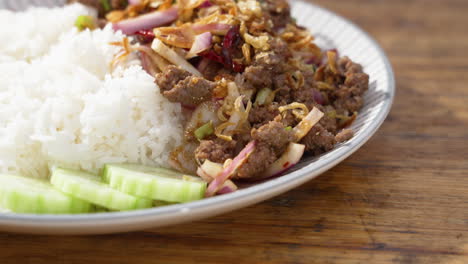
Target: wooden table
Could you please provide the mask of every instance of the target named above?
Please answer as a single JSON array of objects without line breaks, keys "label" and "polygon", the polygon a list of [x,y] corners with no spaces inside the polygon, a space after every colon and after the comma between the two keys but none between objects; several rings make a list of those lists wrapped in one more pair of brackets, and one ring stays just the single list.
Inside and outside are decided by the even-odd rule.
[{"label": "wooden table", "polygon": [[0,234],[0,263],[213,263],[448,263],[468,263],[468,11],[468,0],[315,0],[320,4],[356,22],[377,39],[388,53],[395,69],[398,86],[396,102],[390,116],[377,135],[352,157],[317,179],[297,189],[267,202],[218,217],[180,226],[127,234],[80,237],[58,237]]}]

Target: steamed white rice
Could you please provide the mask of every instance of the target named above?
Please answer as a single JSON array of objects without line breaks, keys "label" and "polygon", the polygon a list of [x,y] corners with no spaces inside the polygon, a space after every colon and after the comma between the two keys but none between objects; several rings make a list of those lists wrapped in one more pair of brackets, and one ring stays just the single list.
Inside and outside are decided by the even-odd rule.
[{"label": "steamed white rice", "polygon": [[0,21],[9,20],[8,27],[0,27],[0,38],[11,40],[11,32],[26,32],[24,36],[14,37],[9,45],[0,47],[0,171],[35,177],[47,177],[50,166],[58,165],[96,172],[107,162],[127,162],[168,167],[169,152],[182,142],[183,133],[180,106],[167,101],[160,93],[152,78],[136,63],[132,66],[119,67],[111,73],[109,66],[114,56],[121,49],[107,43],[120,40],[124,37],[107,26],[104,30],[77,32],[72,23],[79,14],[93,14],[89,9],[77,4],[68,7],[52,9],[32,9],[23,13],[15,14],[5,11],[0,11]]}]

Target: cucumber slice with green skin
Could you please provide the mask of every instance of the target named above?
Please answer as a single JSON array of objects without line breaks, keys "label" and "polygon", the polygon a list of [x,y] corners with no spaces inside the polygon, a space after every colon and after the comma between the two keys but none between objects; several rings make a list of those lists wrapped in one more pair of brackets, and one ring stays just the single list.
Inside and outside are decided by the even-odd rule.
[{"label": "cucumber slice with green skin", "polygon": [[127,164],[109,164],[104,167],[103,175],[104,179],[110,186],[123,192],[142,197],[150,198],[156,200],[179,203],[187,202],[202,199],[205,194],[207,183],[199,178],[186,175],[170,170],[162,168],[156,168],[139,165]]},{"label": "cucumber slice with green skin", "polygon": [[93,207],[89,202],[69,196],[55,189],[50,183],[40,180],[11,175],[0,175],[0,206],[13,212],[22,213],[47,214],[68,214],[87,213],[91,211]]},{"label": "cucumber slice with green skin", "polygon": [[152,207],[153,200],[133,196],[114,189],[104,183],[100,177],[85,172],[56,168],[52,172],[51,182],[55,187],[63,192],[75,197],[79,198],[100,206],[113,210],[124,211],[147,208]]}]

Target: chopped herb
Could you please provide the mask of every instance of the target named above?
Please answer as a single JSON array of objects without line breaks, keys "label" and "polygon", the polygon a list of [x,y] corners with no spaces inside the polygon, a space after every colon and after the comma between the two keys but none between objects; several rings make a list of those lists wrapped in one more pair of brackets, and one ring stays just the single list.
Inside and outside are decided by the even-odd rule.
[{"label": "chopped herb", "polygon": [[110,1],[108,0],[99,0],[99,1],[103,8],[105,12],[108,12],[112,10],[110,3]]},{"label": "chopped herb", "polygon": [[262,88],[258,93],[256,97],[255,104],[261,106],[267,103],[268,103],[267,100],[272,92],[272,90],[268,88]]},{"label": "chopped herb", "polygon": [[91,29],[91,30],[96,28],[96,25],[93,17],[84,15],[79,15],[75,22],[75,26],[81,31],[85,30],[86,29]]},{"label": "chopped herb", "polygon": [[202,140],[207,137],[213,134],[214,132],[213,124],[212,121],[210,121],[199,128],[194,132],[195,136],[198,140]]},{"label": "chopped herb", "polygon": [[293,128],[290,126],[289,126],[284,129],[287,131],[292,131]]}]

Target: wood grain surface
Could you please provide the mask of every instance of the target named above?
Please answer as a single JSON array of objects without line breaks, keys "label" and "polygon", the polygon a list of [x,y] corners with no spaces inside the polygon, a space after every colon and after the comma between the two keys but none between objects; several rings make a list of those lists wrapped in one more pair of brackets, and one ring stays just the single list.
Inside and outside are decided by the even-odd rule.
[{"label": "wood grain surface", "polygon": [[443,263],[449,264],[468,263],[468,21],[468,0],[318,0],[313,1],[350,19],[374,36],[387,52],[394,66],[397,82],[397,96],[394,107],[388,119],[378,133],[353,156],[327,173],[297,189],[264,203],[218,217],[184,225],[135,233],[101,236],[75,237],[61,237],[0,234],[0,263],[252,263]]}]

